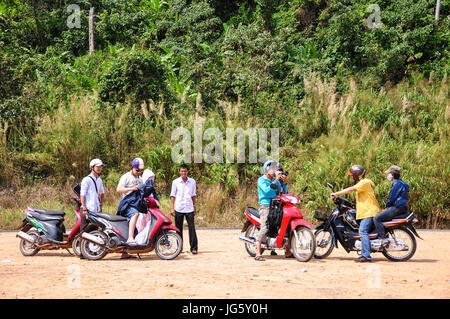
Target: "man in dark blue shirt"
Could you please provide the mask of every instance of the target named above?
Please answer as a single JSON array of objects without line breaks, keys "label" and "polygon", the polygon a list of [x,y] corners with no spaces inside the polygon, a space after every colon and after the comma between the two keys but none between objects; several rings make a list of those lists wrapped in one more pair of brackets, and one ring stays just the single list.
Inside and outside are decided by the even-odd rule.
[{"label": "man in dark blue shirt", "polygon": [[386,209],[375,216],[373,220],[375,225],[375,229],[378,234],[378,238],[383,239],[383,244],[387,243],[384,227],[382,223],[388,221],[392,219],[396,216],[406,213],[408,211],[409,193],[409,185],[400,179],[401,168],[395,165],[393,165],[384,173],[388,174],[387,177],[392,183],[392,184],[388,199],[386,203]]}]

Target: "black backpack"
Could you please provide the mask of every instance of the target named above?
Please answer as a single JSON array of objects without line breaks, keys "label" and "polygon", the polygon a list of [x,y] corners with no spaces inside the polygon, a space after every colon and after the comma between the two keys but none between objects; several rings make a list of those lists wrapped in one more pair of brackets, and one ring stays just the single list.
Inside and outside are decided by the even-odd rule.
[{"label": "black backpack", "polygon": [[283,211],[284,203],[283,203],[278,200],[271,200],[270,206],[269,209],[269,214],[267,219],[267,223],[268,231],[267,236],[272,238],[277,237],[279,228],[280,228],[283,216]]}]

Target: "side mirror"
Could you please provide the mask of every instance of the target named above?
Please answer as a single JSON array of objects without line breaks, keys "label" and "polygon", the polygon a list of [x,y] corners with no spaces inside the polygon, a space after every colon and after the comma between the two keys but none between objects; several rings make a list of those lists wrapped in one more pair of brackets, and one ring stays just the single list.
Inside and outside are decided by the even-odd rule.
[{"label": "side mirror", "polygon": [[327,182],[327,186],[331,189],[335,188],[334,187],[332,184]]}]

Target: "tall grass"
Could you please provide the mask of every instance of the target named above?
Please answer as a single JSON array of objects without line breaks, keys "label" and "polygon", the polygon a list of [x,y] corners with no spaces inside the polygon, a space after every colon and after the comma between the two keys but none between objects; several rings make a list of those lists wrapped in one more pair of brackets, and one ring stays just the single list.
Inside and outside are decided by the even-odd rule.
[{"label": "tall grass", "polygon": [[[331,182],[340,189],[352,184],[345,173],[352,164],[361,164],[368,169],[367,176],[375,182],[377,199],[382,207],[387,198],[390,186],[383,172],[393,163],[402,167],[402,177],[410,186],[410,208],[418,213],[422,227],[435,228],[448,227],[450,223],[449,200],[449,126],[450,112],[447,77],[438,83],[427,79],[406,80],[394,86],[387,85],[378,90],[366,87],[363,80],[350,78],[345,81],[347,89],[338,93],[336,79],[324,80],[314,73],[304,79],[305,95],[296,108],[268,107],[266,115],[254,116],[244,104],[218,101],[216,109],[207,111],[203,108],[200,94],[193,103],[187,99],[176,105],[155,104],[151,101],[136,106],[130,102],[119,104],[101,103],[95,93],[74,96],[68,106],[61,106],[54,114],[44,117],[33,140],[33,152],[8,153],[4,135],[0,135],[1,178],[23,186],[18,194],[5,190],[0,195],[0,228],[15,228],[23,217],[23,209],[28,203],[57,209],[61,207],[70,211],[70,186],[87,174],[89,160],[99,156],[106,164],[102,177],[107,190],[105,211],[114,213],[120,198],[114,190],[121,175],[127,171],[132,158],[140,156],[156,174],[156,188],[161,197],[162,210],[169,215],[171,181],[178,176],[178,164],[171,161],[171,132],[182,125],[192,132],[195,121],[202,121],[204,130],[210,127],[216,127],[225,132],[226,128],[280,127],[280,157],[285,169],[289,171],[289,187],[291,192],[298,193],[305,186],[309,186],[302,208],[307,219],[311,220],[311,212],[318,206],[333,207],[325,182]],[[260,173],[260,164],[212,164],[200,163],[191,165],[190,173],[198,182],[198,212],[197,219],[199,226],[240,226],[244,219],[242,212],[246,205],[258,206],[256,181]],[[12,170],[12,162],[22,163],[22,171]],[[21,199],[12,203],[11,197],[18,195]],[[34,194],[33,200],[27,199],[26,194]],[[0,134],[4,134],[5,126],[1,127]]]}]

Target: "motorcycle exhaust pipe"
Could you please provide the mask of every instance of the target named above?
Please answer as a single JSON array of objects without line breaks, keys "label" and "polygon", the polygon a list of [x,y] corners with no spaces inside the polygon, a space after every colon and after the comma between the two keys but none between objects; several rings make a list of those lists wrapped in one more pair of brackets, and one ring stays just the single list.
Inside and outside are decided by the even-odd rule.
[{"label": "motorcycle exhaust pipe", "polygon": [[255,239],[243,236],[239,236],[239,239],[246,242],[253,244],[256,244],[256,240]]},{"label": "motorcycle exhaust pipe", "polygon": [[94,243],[98,244],[99,245],[103,246],[105,245],[104,241],[100,238],[95,236],[88,233],[82,233],[82,238]]},{"label": "motorcycle exhaust pipe", "polygon": [[17,235],[20,238],[29,242],[33,244],[35,244],[35,239],[31,236],[24,232],[20,231],[19,231]]}]

